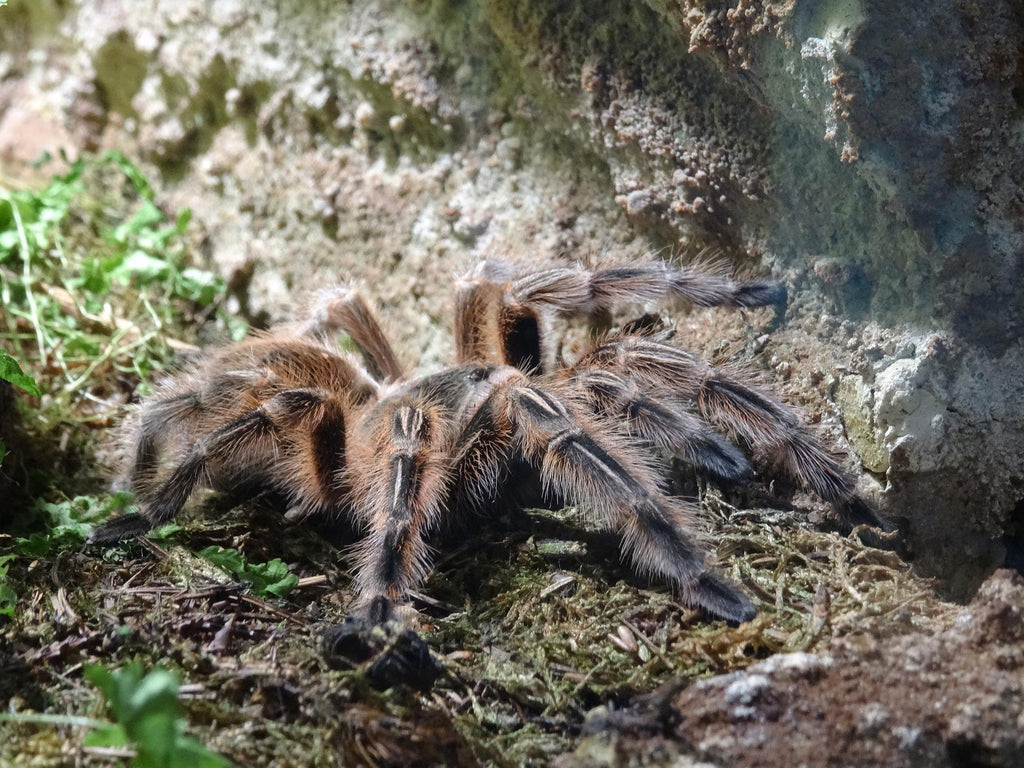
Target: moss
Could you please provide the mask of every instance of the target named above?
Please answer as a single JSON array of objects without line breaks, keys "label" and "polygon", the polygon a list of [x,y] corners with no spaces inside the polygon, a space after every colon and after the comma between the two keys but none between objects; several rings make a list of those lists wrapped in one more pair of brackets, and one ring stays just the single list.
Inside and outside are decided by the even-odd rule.
[{"label": "moss", "polygon": [[876,427],[870,404],[868,388],[861,377],[849,374],[841,379],[836,394],[836,403],[843,410],[846,433],[858,457],[869,471],[883,474],[889,467],[889,452],[884,445],[879,445],[876,436]]},{"label": "moss", "polygon": [[[47,709],[88,715],[95,701],[77,681],[82,662],[114,666],[129,658],[177,669],[195,693],[185,703],[192,734],[242,764],[277,760],[326,765],[333,750],[371,755],[387,766],[416,753],[410,745],[430,740],[434,765],[458,755],[491,765],[541,765],[574,748],[588,710],[612,702],[620,706],[674,678],[695,679],[740,669],[774,652],[821,649],[831,638],[861,631],[867,620],[880,638],[907,626],[944,622],[948,612],[893,554],[866,548],[854,539],[802,528],[792,515],[766,510],[732,510],[711,498],[712,527],[724,568],[754,593],[761,615],[740,628],[701,620],[663,588],[638,582],[616,563],[614,538],[595,532],[568,533],[574,512],[529,512],[522,521],[534,536],[514,530],[483,530],[462,539],[465,546],[440,550],[439,565],[422,590],[431,600],[424,637],[447,669],[431,693],[421,694],[400,687],[376,692],[357,672],[328,671],[319,655],[318,632],[345,613],[329,588],[296,589],[287,599],[268,602],[193,568],[182,574],[177,549],[198,550],[211,541],[231,540],[254,559],[269,546],[302,576],[324,574],[329,584],[346,584],[345,557],[322,537],[301,530],[282,539],[279,530],[249,508],[190,525],[175,535],[175,547],[122,549],[129,559],[55,555],[17,569],[19,616],[2,634],[21,648],[17,658],[40,672]],[[7,744],[27,755],[50,754],[52,743],[34,726],[0,724]],[[60,589],[76,609],[78,621],[61,627],[45,620],[45,612]],[[74,589],[59,588],[48,576],[59,562],[64,583],[74,581]],[[230,619],[226,649],[211,647]],[[625,634],[635,645],[617,643]]]}]

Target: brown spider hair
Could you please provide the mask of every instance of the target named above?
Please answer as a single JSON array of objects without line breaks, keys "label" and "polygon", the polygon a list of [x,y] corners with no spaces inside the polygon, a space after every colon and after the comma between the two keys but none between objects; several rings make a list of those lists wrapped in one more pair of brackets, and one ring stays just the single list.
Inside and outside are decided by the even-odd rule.
[{"label": "brown spider hair", "polygon": [[[648,302],[676,298],[701,306],[753,307],[784,303],[783,288],[767,280],[733,281],[714,271],[654,264],[603,269],[557,268],[519,274],[508,264],[486,260],[456,283],[455,364],[437,373],[415,376],[404,371],[364,298],[349,286],[324,292],[315,299],[306,320],[205,354],[191,370],[180,372],[140,405],[124,428],[127,484],[136,492],[140,512],[113,520],[94,531],[93,541],[107,541],[142,532],[175,516],[198,485],[233,488],[255,482],[281,490],[292,504],[288,516],[347,515],[365,533],[356,548],[355,612],[379,623],[406,612],[411,591],[429,570],[428,538],[457,507],[487,508],[505,492],[512,466],[524,462],[535,469],[548,493],[587,510],[601,526],[617,531],[636,569],[671,583],[688,603],[732,622],[748,621],[756,612],[742,591],[715,573],[693,528],[696,506],[665,492],[658,450],[682,457],[709,479],[725,485],[750,482],[754,471],[737,442],[756,455],[773,455],[791,476],[856,521],[881,524],[876,515],[854,495],[849,477],[801,424],[795,412],[727,367],[714,366],[664,340],[630,332],[615,333],[593,344],[571,365],[557,360],[551,349],[554,320],[606,312],[625,302]],[[361,357],[339,350],[330,338],[343,332],[355,343]]]}]

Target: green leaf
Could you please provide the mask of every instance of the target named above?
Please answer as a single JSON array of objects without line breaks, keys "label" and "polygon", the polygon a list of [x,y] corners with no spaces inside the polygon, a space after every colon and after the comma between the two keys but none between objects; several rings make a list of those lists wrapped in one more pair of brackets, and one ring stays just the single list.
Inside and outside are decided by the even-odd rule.
[{"label": "green leaf", "polygon": [[182,271],[175,281],[175,293],[205,306],[212,303],[226,291],[224,280],[210,272],[190,267]]},{"label": "green leaf", "polygon": [[186,207],[179,210],[176,219],[175,230],[178,235],[183,235],[187,230],[188,225],[192,218],[192,210]]},{"label": "green leaf", "polygon": [[77,328],[71,327],[67,333],[67,340],[63,348],[67,351],[82,355],[91,359],[99,356],[102,347],[96,338],[92,338],[78,332]]},{"label": "green leaf", "polygon": [[119,267],[112,271],[111,276],[124,284],[129,284],[134,282],[138,285],[143,286],[158,280],[164,280],[171,276],[174,267],[166,261],[152,256],[142,250],[135,250],[126,257]]},{"label": "green leaf", "polygon": [[95,294],[107,294],[110,290],[111,285],[110,274],[111,268],[98,258],[87,258],[82,262],[80,276],[74,281],[75,285]]},{"label": "green leaf", "polygon": [[266,563],[250,565],[249,576],[253,581],[254,590],[259,594],[272,594],[278,597],[285,597],[295,588],[299,580],[297,576],[289,572],[287,564],[276,558]]},{"label": "green leaf", "polygon": [[122,725],[111,724],[105,727],[96,729],[88,734],[83,740],[83,746],[94,747],[120,747],[129,744],[129,739]]},{"label": "green leaf", "polygon": [[17,361],[5,352],[0,349],[0,378],[9,382],[22,389],[32,395],[39,397],[41,394],[34,380],[29,376],[23,372]]},{"label": "green leaf", "polygon": [[147,200],[152,200],[155,196],[152,188],[148,180],[139,168],[133,163],[122,153],[116,150],[109,150],[103,157],[103,162],[110,162],[116,165],[132,183],[138,193]]},{"label": "green leaf", "polygon": [[15,540],[18,553],[34,557],[45,557],[57,550],[82,544],[95,523],[102,521],[116,511],[123,510],[132,503],[132,494],[121,492],[104,499],[91,496],[81,496],[55,503],[37,499],[31,508],[31,512],[46,523],[47,529],[44,533],[35,533]]},{"label": "green leaf", "polygon": [[153,530],[146,534],[147,538],[156,541],[167,540],[184,529],[181,525],[174,523],[169,523]]},{"label": "green leaf", "polygon": [[164,221],[164,213],[152,202],[146,199],[130,220],[120,225],[113,231],[112,236],[115,242],[123,244],[128,242],[130,235],[136,235],[151,229],[155,225]]},{"label": "green leaf", "polygon": [[116,724],[96,731],[88,737],[86,743],[90,745],[118,746],[131,743],[137,751],[131,764],[137,768],[186,768],[190,766],[205,766],[219,768],[229,765],[228,761],[208,750],[196,740],[184,735],[185,723],[178,698],[178,682],[174,673],[158,668],[143,676],[141,664],[135,662],[115,672],[96,666],[85,667],[84,676],[104,694]]},{"label": "green leaf", "polygon": [[240,580],[250,582],[254,593],[262,597],[270,594],[280,597],[286,597],[298,583],[298,577],[288,571],[288,566],[278,558],[265,563],[248,563],[242,554],[233,549],[227,549],[217,546],[209,546],[197,554]]},{"label": "green leaf", "polygon": [[179,739],[175,756],[175,766],[181,766],[181,768],[224,768],[231,765],[230,761],[217,754],[210,751],[198,741],[190,737],[184,737]]},{"label": "green leaf", "polygon": [[243,318],[225,313],[219,313],[218,316],[224,321],[228,328],[230,336],[233,341],[241,341],[247,337],[251,329],[248,323]]},{"label": "green leaf", "polygon": [[85,539],[92,526],[72,519],[64,513],[71,503],[67,501],[55,504],[37,500],[32,509],[33,513],[48,519],[50,524],[47,531],[42,533],[33,533],[26,537],[19,537],[15,543],[19,553],[34,557],[44,557],[59,549],[80,545]]},{"label": "green leaf", "polygon": [[226,549],[222,547],[213,545],[205,548],[197,554],[231,575],[236,575],[244,571],[246,564],[244,559],[238,551],[233,549]]},{"label": "green leaf", "polygon": [[17,594],[7,581],[7,575],[9,567],[7,563],[14,558],[14,555],[5,555],[0,557],[0,615],[4,615],[12,618],[13,616],[17,601]]},{"label": "green leaf", "polygon": [[17,594],[10,585],[5,582],[0,582],[0,614],[9,617],[13,617],[17,602]]},{"label": "green leaf", "polygon": [[20,239],[17,231],[12,229],[6,229],[0,233],[0,261],[2,261],[13,252],[14,248],[18,246]]}]

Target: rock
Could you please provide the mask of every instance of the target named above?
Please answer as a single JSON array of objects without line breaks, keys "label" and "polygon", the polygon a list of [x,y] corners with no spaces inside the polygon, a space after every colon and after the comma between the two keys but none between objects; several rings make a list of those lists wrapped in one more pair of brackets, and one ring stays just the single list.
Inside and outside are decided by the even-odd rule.
[{"label": "rock", "polygon": [[[913,631],[882,636],[867,618],[861,631],[873,640],[851,635],[831,641],[827,655],[803,653],[778,655],[736,673],[703,680],[683,690],[672,701],[661,722],[671,724],[668,736],[653,737],[624,726],[641,709],[626,709],[583,742],[575,754],[560,763],[565,767],[585,765],[595,740],[616,747],[604,766],[630,766],[632,755],[649,754],[656,743],[663,755],[680,754],[691,760],[734,766],[852,765],[871,766],[907,765],[952,766],[971,764],[1013,767],[1024,763],[1024,731],[1020,715],[1024,710],[1024,676],[1020,670],[1024,577],[1002,570],[985,582],[974,601],[953,620],[940,618],[938,632]],[[645,764],[671,765],[668,759]]]}]

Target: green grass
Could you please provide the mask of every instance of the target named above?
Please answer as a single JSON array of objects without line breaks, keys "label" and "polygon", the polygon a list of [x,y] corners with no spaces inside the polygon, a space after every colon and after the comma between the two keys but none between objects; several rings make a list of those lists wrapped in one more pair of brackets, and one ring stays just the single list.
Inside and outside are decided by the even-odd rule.
[{"label": "green grass", "polygon": [[131,745],[136,752],[130,763],[135,768],[219,768],[230,765],[228,761],[208,750],[196,740],[185,735],[185,724],[178,696],[178,681],[176,675],[164,669],[154,669],[143,676],[142,666],[136,663],[112,672],[101,666],[90,666],[85,671],[85,677],[102,691],[115,721],[91,732],[82,743],[87,747],[117,747]]},{"label": "green grass", "polygon": [[[167,368],[173,353],[165,337],[182,328],[182,309],[186,321],[219,302],[226,290],[222,280],[210,272],[189,265],[186,232],[192,214],[188,209],[166,214],[154,203],[153,190],[136,166],[119,153],[111,151],[99,159],[78,159],[40,191],[0,189],[0,295],[5,309],[0,334],[9,364],[0,359],[1,371],[14,375],[26,368],[36,373],[41,412],[63,415],[79,401],[97,397],[96,387],[107,373],[122,374],[143,382],[153,370]],[[3,376],[34,394],[25,382]]]},{"label": "green grass", "polygon": [[24,529],[46,519],[38,500],[59,503],[84,494],[97,496],[96,503],[108,506],[112,500],[102,495],[94,460],[93,438],[118,418],[125,403],[149,390],[154,375],[172,366],[177,349],[188,348],[197,326],[216,322],[224,335],[242,336],[247,329],[220,309],[226,291],[223,279],[194,265],[188,230],[190,210],[164,211],[156,203],[152,187],[138,168],[121,153],[111,151],[100,157],[72,161],[41,190],[0,188],[0,378],[19,388],[16,414],[0,414],[0,419],[18,423],[0,433],[0,466],[15,503],[14,527]]}]

